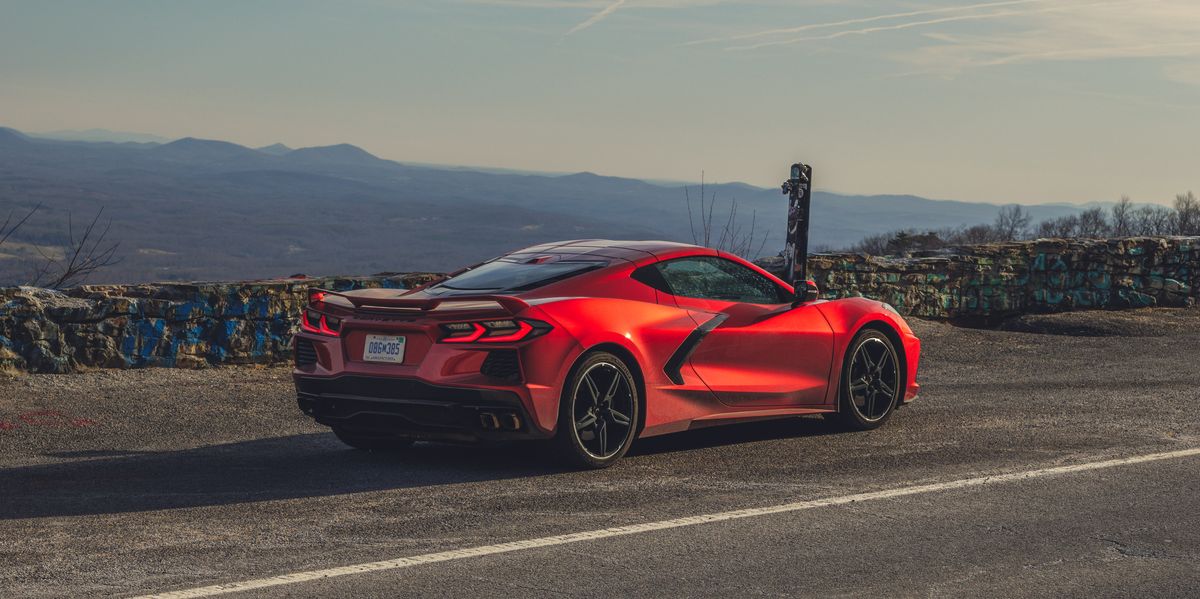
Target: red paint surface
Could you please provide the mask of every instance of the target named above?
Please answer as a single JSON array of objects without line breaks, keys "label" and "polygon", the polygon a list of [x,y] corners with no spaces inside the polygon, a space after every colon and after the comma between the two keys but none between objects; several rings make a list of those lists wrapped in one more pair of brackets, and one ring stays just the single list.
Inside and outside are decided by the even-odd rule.
[{"label": "red paint surface", "polygon": [[[631,278],[635,269],[662,261],[692,256],[719,256],[756,272],[779,286],[782,295],[789,298],[793,287],[746,261],[711,249],[674,243],[589,241],[541,245],[508,255],[517,262],[553,255],[558,259],[607,260],[608,266],[512,295],[440,295],[421,288],[410,291],[377,289],[336,294],[362,310],[323,304],[321,311],[343,319],[340,337],[330,337],[306,326],[298,335],[314,344],[319,363],[295,368],[295,378],[333,378],[345,375],[414,379],[440,386],[505,391],[518,395],[536,427],[549,434],[556,428],[561,390],[574,363],[585,352],[600,345],[619,348],[630,356],[644,383],[645,423],[642,436],[688,429],[692,422],[834,411],[842,359],[854,334],[867,323],[882,323],[895,331],[907,368],[905,399],[915,396],[919,342],[901,318],[878,302],[858,298],[804,303],[756,304],[677,297]],[[442,323],[516,317],[544,321],[554,327],[543,336],[484,344],[481,328],[462,338],[443,339]],[[479,362],[479,353],[499,347],[518,351],[523,381],[511,384],[458,366]],[[404,335],[408,344],[403,365],[362,361],[364,340],[368,333]],[[674,383],[663,370],[668,360],[693,330],[718,314],[726,320],[703,339],[680,371],[683,384]],[[495,306],[455,310],[438,309],[439,304],[470,300]],[[402,310],[397,317],[380,316],[389,308]]]}]

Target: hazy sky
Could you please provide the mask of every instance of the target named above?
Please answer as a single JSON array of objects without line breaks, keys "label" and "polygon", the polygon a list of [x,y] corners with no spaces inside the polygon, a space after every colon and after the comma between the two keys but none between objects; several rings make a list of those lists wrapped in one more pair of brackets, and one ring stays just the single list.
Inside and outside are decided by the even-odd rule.
[{"label": "hazy sky", "polygon": [[939,198],[1025,202],[1114,200],[1124,193],[1139,201],[1168,202],[1176,192],[1200,188],[1200,0],[1020,0],[981,2],[862,0],[729,1],[709,0],[180,0],[0,0],[0,124],[28,131],[91,127],[229,140],[254,146],[280,141],[293,147],[348,142],[390,159],[681,180],[738,180],[774,186],[794,159],[815,164],[817,187],[853,193],[910,193]]}]

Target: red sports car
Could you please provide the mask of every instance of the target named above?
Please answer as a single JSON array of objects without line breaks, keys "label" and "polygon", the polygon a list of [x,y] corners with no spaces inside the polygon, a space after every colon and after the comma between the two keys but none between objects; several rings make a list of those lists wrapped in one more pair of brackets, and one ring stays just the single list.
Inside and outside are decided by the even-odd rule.
[{"label": "red sports car", "polygon": [[294,342],[299,407],[354,448],[397,449],[418,440],[553,439],[561,456],[583,467],[606,467],[623,456],[635,439],[720,423],[821,413],[853,429],[872,429],[886,422],[896,407],[916,398],[919,340],[891,305],[859,297],[827,301],[794,296],[792,286],[741,258],[707,248],[668,242],[583,240],[540,245],[508,254],[414,290],[313,291]]}]

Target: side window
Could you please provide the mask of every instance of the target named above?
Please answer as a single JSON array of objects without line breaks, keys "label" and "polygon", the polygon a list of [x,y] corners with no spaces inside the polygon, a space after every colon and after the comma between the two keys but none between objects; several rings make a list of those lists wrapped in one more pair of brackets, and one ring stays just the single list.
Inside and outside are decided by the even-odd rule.
[{"label": "side window", "polygon": [[719,257],[689,257],[659,263],[655,265],[673,295],[693,298],[763,304],[787,303],[781,290],[777,285],[762,275],[734,262]]}]

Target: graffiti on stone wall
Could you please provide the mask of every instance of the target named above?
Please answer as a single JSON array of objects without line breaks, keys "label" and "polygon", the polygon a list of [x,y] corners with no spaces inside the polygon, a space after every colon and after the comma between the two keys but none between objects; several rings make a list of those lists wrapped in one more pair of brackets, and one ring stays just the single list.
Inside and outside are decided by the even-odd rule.
[{"label": "graffiti on stone wall", "polygon": [[[1132,238],[1105,240],[1070,240],[1052,239],[979,245],[939,254],[895,258],[847,254],[818,254],[809,258],[810,274],[826,298],[864,296],[886,301],[906,314],[939,319],[992,319],[1024,313],[1193,305],[1199,292],[1197,270],[1200,266],[1200,237]],[[769,268],[777,266],[768,260],[764,265]]]},{"label": "graffiti on stone wall", "polygon": [[[345,290],[370,287],[411,288],[436,278],[432,273],[387,276],[240,282],[81,287],[62,292],[31,288],[0,289],[0,371],[69,372],[88,367],[132,368],[154,366],[195,368],[227,364],[278,364],[290,360],[290,339],[311,286]],[[1095,309],[1193,305],[1200,292],[1200,237],[1171,237],[1100,240],[1045,240],[979,245],[939,254],[892,258],[848,254],[815,254],[809,258],[809,272],[826,298],[865,296],[888,302],[905,314],[936,319],[993,319],[1023,313]],[[768,269],[782,267],[780,262],[764,261]]]},{"label": "graffiti on stone wall", "polygon": [[154,366],[195,368],[223,364],[271,364],[288,360],[290,339],[297,326],[297,317],[311,286],[343,290],[373,287],[404,289],[423,284],[437,275],[405,274],[392,276],[280,280],[237,283],[210,283],[113,286],[85,286],[63,292],[32,288],[0,289],[0,369],[40,372],[69,372],[84,367],[132,368]]}]

